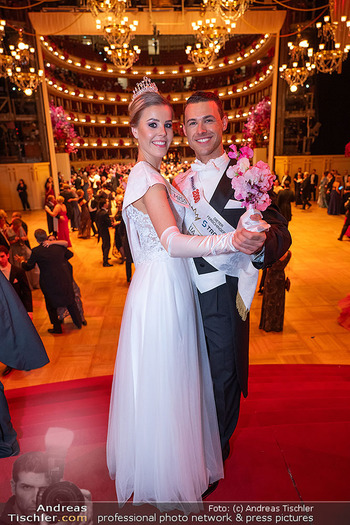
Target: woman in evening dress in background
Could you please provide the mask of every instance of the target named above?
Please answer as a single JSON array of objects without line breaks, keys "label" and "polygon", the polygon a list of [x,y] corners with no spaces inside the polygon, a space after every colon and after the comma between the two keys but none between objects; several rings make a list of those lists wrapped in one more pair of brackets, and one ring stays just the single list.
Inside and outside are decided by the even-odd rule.
[{"label": "woman in evening dress in background", "polygon": [[69,229],[68,222],[67,209],[64,203],[64,198],[61,196],[57,196],[57,203],[52,212],[48,206],[45,206],[45,210],[50,216],[58,218],[58,225],[57,240],[64,240],[68,242],[68,247],[72,246],[69,235]]},{"label": "woman in evening dress in background", "polygon": [[135,267],[135,271],[125,303],[117,353],[111,400],[107,445],[107,462],[111,478],[115,480],[118,502],[123,505],[133,494],[133,503],[148,502],[163,510],[174,508],[188,510],[186,503],[193,502],[190,510],[198,510],[201,505],[201,496],[210,484],[223,477],[222,455],[209,365],[198,301],[194,293],[186,257],[200,256],[233,252],[233,233],[206,237],[184,235],[180,233],[185,209],[188,205],[186,199],[160,175],[159,168],[173,138],[172,123],[173,112],[170,103],[159,94],[157,88],[148,78],[136,87],[129,109],[132,133],[138,141],[138,159],[129,176],[123,206],[123,214]]}]

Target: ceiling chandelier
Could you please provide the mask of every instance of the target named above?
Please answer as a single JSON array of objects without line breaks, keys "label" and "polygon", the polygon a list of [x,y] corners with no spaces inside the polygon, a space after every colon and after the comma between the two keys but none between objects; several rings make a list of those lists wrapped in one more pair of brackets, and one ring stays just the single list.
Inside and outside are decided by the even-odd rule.
[{"label": "ceiling chandelier", "polygon": [[98,17],[102,14],[107,14],[111,13],[118,17],[120,17],[124,14],[126,9],[129,5],[129,0],[88,0],[87,4],[93,16]]},{"label": "ceiling chandelier", "polygon": [[[334,11],[334,1],[331,0],[329,4],[330,16],[324,16],[324,23],[320,22],[316,24],[320,41],[318,48],[314,53],[314,61],[317,71],[331,74],[339,69],[342,63],[347,57],[350,47],[349,45],[342,47],[340,43],[336,41],[336,37],[337,31],[341,29],[337,21],[332,21]],[[345,24],[347,16],[342,16],[340,20],[341,24]]]},{"label": "ceiling chandelier", "polygon": [[245,12],[249,7],[251,0],[202,0],[201,9],[203,13],[209,10],[213,11],[223,18],[224,20],[227,19],[232,22],[237,21]]},{"label": "ceiling chandelier", "polygon": [[104,49],[106,53],[117,67],[126,70],[132,67],[133,65],[138,59],[141,52],[140,48],[136,45],[131,48],[129,48],[128,44],[123,44],[123,47],[117,47],[113,45],[109,47],[107,45]]},{"label": "ceiling chandelier", "polygon": [[206,19],[205,21],[199,20],[196,22],[192,22],[192,26],[196,34],[197,39],[201,41],[203,47],[208,47],[211,43],[215,46],[219,45],[221,48],[228,41],[230,37],[231,29],[235,28],[236,26],[235,22],[232,22],[228,19],[224,21],[224,25],[218,25],[215,17],[211,19]]},{"label": "ceiling chandelier", "polygon": [[[34,91],[38,88],[44,77],[43,70],[33,67],[35,60],[35,48],[23,41],[23,32],[22,28],[19,32],[19,36],[17,46],[9,45],[10,54],[6,55],[2,46],[0,49],[0,67],[2,76],[6,76],[13,83],[28,96],[31,96]],[[6,26],[1,21],[0,25]]]},{"label": "ceiling chandelier", "polygon": [[[115,17],[109,16],[106,21],[103,28],[105,37],[109,44],[117,47],[121,47],[125,44],[129,44],[134,37],[133,33],[137,30],[138,22],[139,21],[135,20],[129,24],[127,16],[123,17],[119,22]],[[101,29],[102,27],[100,20],[96,20],[96,25],[97,29]]]},{"label": "ceiling chandelier", "polygon": [[212,43],[205,47],[199,42],[192,46],[187,46],[186,50],[185,50],[189,60],[193,62],[198,71],[210,67],[214,59],[220,51],[220,45],[215,45]]},{"label": "ceiling chandelier", "polygon": [[6,77],[7,75],[7,69],[11,67],[12,63],[12,57],[9,55],[5,54],[5,50],[3,46],[2,48],[2,43],[5,35],[5,31],[6,21],[4,20],[0,20],[0,77]]},{"label": "ceiling chandelier", "polygon": [[299,31],[296,43],[288,42],[290,61],[289,65],[283,64],[279,69],[281,77],[286,80],[292,92],[296,92],[299,86],[303,85],[308,77],[314,73],[315,69],[315,65],[312,61],[313,50],[309,48],[309,44],[307,40],[302,38]]}]

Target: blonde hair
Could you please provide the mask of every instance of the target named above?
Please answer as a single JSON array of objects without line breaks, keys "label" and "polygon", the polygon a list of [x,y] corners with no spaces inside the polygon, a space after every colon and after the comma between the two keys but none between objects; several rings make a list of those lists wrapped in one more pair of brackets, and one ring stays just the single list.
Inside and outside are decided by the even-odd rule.
[{"label": "blonde hair", "polygon": [[64,202],[64,197],[60,195],[57,197],[57,203],[59,204],[63,204]]},{"label": "blonde hair", "polygon": [[138,96],[129,104],[128,109],[130,120],[130,127],[137,127],[143,112],[146,108],[153,106],[157,106],[162,105],[168,106],[171,110],[173,117],[173,109],[171,103],[160,94],[156,92],[151,92],[146,92]]},{"label": "blonde hair", "polygon": [[0,210],[0,219],[6,219],[7,217],[7,215],[5,211],[1,209]]}]

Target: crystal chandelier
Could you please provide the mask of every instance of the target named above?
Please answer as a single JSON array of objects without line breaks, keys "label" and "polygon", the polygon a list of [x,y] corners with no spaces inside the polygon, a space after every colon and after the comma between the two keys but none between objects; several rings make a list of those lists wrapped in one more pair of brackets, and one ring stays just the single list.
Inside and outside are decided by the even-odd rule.
[{"label": "crystal chandelier", "polygon": [[303,85],[308,77],[313,74],[315,70],[315,66],[312,60],[313,49],[309,48],[309,44],[307,40],[301,38],[300,32],[298,32],[297,40],[295,43],[289,42],[288,43],[290,59],[290,65],[284,64],[279,68],[281,78],[287,81],[291,91],[293,92],[297,91],[298,87]]},{"label": "crystal chandelier", "polygon": [[235,28],[236,26],[235,22],[231,22],[229,19],[225,20],[225,25],[221,26],[217,24],[216,17],[211,19],[206,19],[205,21],[199,20],[196,22],[192,22],[193,29],[196,33],[197,39],[201,41],[203,47],[208,47],[211,43],[215,46],[219,45],[221,47],[228,41],[230,37],[231,29]]},{"label": "crystal chandelier", "polygon": [[117,67],[125,70],[131,68],[138,59],[141,52],[140,48],[136,45],[131,48],[129,48],[128,44],[123,44],[123,47],[117,47],[111,44],[110,48],[106,46],[104,49],[106,53]]},{"label": "crystal chandelier", "polygon": [[32,94],[38,87],[43,80],[43,71],[39,69],[37,73],[35,68],[29,68],[29,71],[22,71],[20,67],[16,67],[14,71],[10,67],[7,71],[7,74],[10,81],[16,84],[18,88],[22,90],[27,96],[31,96]]},{"label": "crystal chandelier", "polygon": [[245,12],[249,7],[251,0],[203,0],[201,7],[203,14],[209,10],[213,11],[223,18],[224,20],[227,19],[232,22],[237,21]]},{"label": "crystal chandelier", "polygon": [[0,46],[2,42],[5,34],[5,30],[6,22],[5,20],[0,20]]},{"label": "crystal chandelier", "polygon": [[129,6],[129,0],[88,0],[87,5],[91,12],[94,17],[98,17],[102,14],[107,14],[111,13],[120,18],[125,12],[127,7]]},{"label": "crystal chandelier", "polygon": [[[122,47],[124,44],[128,45],[134,36],[133,34],[136,30],[138,25],[138,21],[136,20],[129,24],[128,18],[126,15],[123,19],[119,21],[114,17],[109,16],[106,21],[104,27],[104,35],[108,42],[110,46]],[[102,27],[97,25],[98,29]]]},{"label": "crystal chandelier", "polygon": [[12,58],[11,56],[6,54],[5,51],[4,47],[2,47],[2,43],[5,35],[5,31],[6,21],[4,20],[0,20],[0,77],[6,77],[8,68],[10,68],[12,64]]},{"label": "crystal chandelier", "polygon": [[17,85],[18,88],[24,92],[27,96],[31,96],[43,80],[44,77],[42,69],[37,70],[33,67],[35,54],[35,50],[34,47],[30,47],[23,39],[23,30],[19,30],[19,36],[17,46],[9,45],[10,55],[6,55],[3,48],[0,48],[0,62],[1,74],[8,77],[11,82]]},{"label": "crystal chandelier", "polygon": [[[317,71],[324,73],[329,73],[331,74],[339,69],[342,63],[347,57],[350,48],[349,44],[342,48],[340,43],[336,41],[336,34],[339,28],[340,29],[338,21],[332,21],[333,17],[334,1],[331,0],[329,4],[330,16],[324,16],[324,23],[320,22],[316,24],[320,41],[318,48],[314,53],[314,61]],[[346,23],[346,16],[341,16],[341,24]]]},{"label": "crystal chandelier", "polygon": [[204,47],[201,43],[197,42],[194,47],[190,46],[187,46],[186,50],[185,50],[189,60],[193,62],[196,68],[200,70],[209,67],[212,63],[214,59],[220,51],[220,46],[212,43],[207,46],[209,47]]}]

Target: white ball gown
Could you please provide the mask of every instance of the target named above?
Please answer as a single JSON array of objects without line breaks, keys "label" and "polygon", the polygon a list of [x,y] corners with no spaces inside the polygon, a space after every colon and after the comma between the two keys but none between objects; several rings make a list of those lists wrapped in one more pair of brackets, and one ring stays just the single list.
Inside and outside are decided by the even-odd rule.
[{"label": "white ball gown", "polygon": [[133,503],[148,502],[163,510],[185,508],[184,502],[201,502],[201,495],[211,483],[223,477],[223,466],[211,377],[198,301],[192,284],[186,259],[171,258],[161,244],[149,217],[135,208],[132,203],[143,196],[150,186],[161,183],[167,187],[169,202],[181,232],[184,209],[177,201],[184,197],[169,185],[165,179],[146,162],[138,162],[130,172],[124,200],[123,213],[135,265],[135,271],[124,308],[115,368],[111,399],[107,445],[107,462],[111,478],[115,480],[118,503],[124,503],[133,495]]}]

